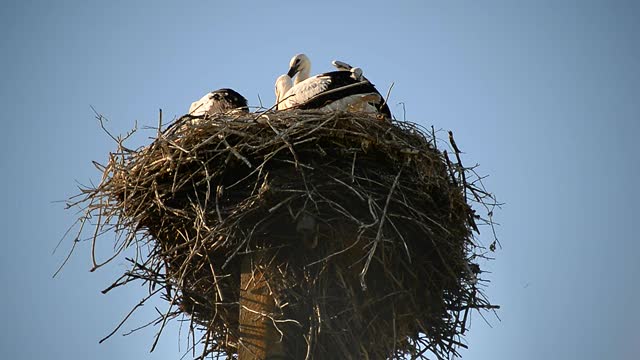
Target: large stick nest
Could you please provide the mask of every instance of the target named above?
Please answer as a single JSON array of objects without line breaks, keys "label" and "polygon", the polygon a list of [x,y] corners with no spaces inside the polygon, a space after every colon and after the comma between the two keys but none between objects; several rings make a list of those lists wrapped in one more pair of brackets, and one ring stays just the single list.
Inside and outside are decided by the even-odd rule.
[{"label": "large stick nest", "polygon": [[170,310],[157,320],[163,327],[167,319],[187,313],[193,328],[204,329],[202,357],[208,354],[234,356],[238,350],[239,330],[238,323],[241,262],[249,256],[266,260],[253,267],[263,272],[277,309],[268,315],[282,332],[292,358],[337,359],[427,358],[429,353],[443,359],[455,355],[467,326],[469,309],[492,308],[478,290],[479,259],[485,251],[475,241],[476,224],[490,222],[473,211],[471,204],[478,203],[482,211],[492,197],[482,189],[472,169],[463,168],[455,142],[453,160],[436,146],[435,135],[410,122],[385,122],[368,115],[304,111],[220,116],[197,120],[182,117],[147,146],[132,151],[120,144],[118,151],[111,154],[98,187],[86,189],[79,203],[87,205],[86,218],[97,219],[95,236],[112,229],[124,236],[117,246],[118,251],[134,245],[145,245],[149,252],[132,261],[132,267],[112,288],[139,278],[150,283],[150,294],[160,293],[171,303]]}]

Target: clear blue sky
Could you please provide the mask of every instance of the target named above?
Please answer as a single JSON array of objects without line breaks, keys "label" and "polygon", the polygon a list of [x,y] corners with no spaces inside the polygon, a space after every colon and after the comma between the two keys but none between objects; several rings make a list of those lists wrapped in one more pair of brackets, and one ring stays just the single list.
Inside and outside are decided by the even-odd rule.
[{"label": "clear blue sky", "polygon": [[[313,72],[327,71],[334,57],[360,66],[383,93],[395,82],[390,100],[394,114],[402,118],[401,101],[406,105],[406,119],[454,132],[468,164],[480,163],[488,187],[507,205],[495,215],[503,248],[490,265],[488,296],[501,306],[500,321],[488,314],[490,328],[476,313],[467,341],[470,349],[461,351],[465,359],[637,359],[640,316],[637,310],[640,244],[637,233],[640,173],[636,138],[640,130],[640,2],[604,1],[419,1],[399,3],[368,1],[321,1],[312,6],[290,1],[267,2],[155,1],[5,1],[0,12],[1,47],[0,111],[2,115],[1,169],[3,247],[0,253],[1,307],[5,312],[0,327],[0,359],[179,359],[186,343],[179,341],[177,322],[162,336],[160,349],[149,355],[153,331],[119,336],[149,319],[151,306],[127,323],[122,332],[102,345],[97,344],[145,294],[145,288],[135,286],[105,295],[99,294],[126,266],[122,259],[95,273],[90,273],[90,244],[84,241],[58,279],[50,278],[70,247],[68,242],[53,256],[51,250],[77,215],[55,202],[77,193],[76,184],[100,181],[91,160],[103,162],[114,145],[95,122],[90,104],[110,119],[108,126],[114,133],[125,133],[137,119],[140,126],[155,126],[159,107],[168,119],[184,114],[192,102],[211,89],[231,86],[246,96],[253,105],[274,103],[273,81],[286,70],[290,56],[305,51],[314,62]],[[142,135],[131,145],[140,145],[147,141]]]}]

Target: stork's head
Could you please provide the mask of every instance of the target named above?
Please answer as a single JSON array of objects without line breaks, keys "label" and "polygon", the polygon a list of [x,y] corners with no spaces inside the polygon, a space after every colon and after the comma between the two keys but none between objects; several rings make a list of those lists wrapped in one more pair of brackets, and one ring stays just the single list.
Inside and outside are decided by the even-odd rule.
[{"label": "stork's head", "polygon": [[287,75],[292,78],[299,72],[306,73],[310,71],[311,64],[309,58],[304,54],[297,54],[291,59],[289,69]]},{"label": "stork's head", "polygon": [[363,76],[363,72],[361,68],[357,67],[352,67],[350,70],[351,74],[351,78],[352,78],[357,81],[361,81],[365,80]]},{"label": "stork's head", "polygon": [[333,59],[332,64],[337,70],[342,71],[348,71],[352,69],[353,67],[347,63],[338,60],[334,60]]}]

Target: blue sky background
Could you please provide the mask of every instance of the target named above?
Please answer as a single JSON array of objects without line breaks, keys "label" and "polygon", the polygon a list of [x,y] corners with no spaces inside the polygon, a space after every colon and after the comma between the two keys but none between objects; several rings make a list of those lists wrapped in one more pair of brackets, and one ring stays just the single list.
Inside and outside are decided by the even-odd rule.
[{"label": "blue sky background", "polygon": [[[408,120],[454,132],[467,164],[481,163],[480,173],[490,175],[485,184],[507,205],[495,215],[503,248],[496,253],[497,260],[489,264],[489,298],[502,306],[499,320],[488,314],[489,326],[475,313],[464,359],[637,359],[640,315],[637,310],[640,245],[637,236],[640,173],[636,140],[640,129],[640,7],[639,1],[416,1],[412,2],[324,1],[308,5],[299,2],[123,1],[5,1],[0,12],[0,70],[0,111],[2,115],[1,170],[3,247],[0,253],[1,308],[5,311],[0,328],[0,359],[179,359],[185,348],[185,328],[179,341],[179,323],[173,323],[161,338],[160,347],[149,355],[154,330],[123,337],[119,335],[148,321],[154,310],[149,305],[106,344],[97,344],[146,293],[146,289],[135,285],[104,295],[99,293],[127,266],[122,258],[94,273],[90,273],[90,242],[83,242],[59,277],[51,278],[70,246],[68,241],[52,256],[56,243],[78,215],[64,209],[59,201],[77,193],[77,183],[99,182],[99,174],[90,161],[104,162],[115,145],[99,128],[90,105],[110,119],[108,127],[114,134],[127,132],[137,119],[139,126],[156,126],[159,107],[168,120],[185,113],[191,103],[213,88],[232,87],[246,96],[253,105],[274,103],[273,80],[286,71],[290,56],[303,51],[313,60],[313,73],[330,70],[330,61],[337,58],[359,66],[384,94],[395,83],[390,100],[392,112],[402,119],[402,101]],[[131,146],[146,144],[148,133],[135,138]],[[102,244],[105,255],[110,244]],[[491,240],[487,232],[480,239]]]}]

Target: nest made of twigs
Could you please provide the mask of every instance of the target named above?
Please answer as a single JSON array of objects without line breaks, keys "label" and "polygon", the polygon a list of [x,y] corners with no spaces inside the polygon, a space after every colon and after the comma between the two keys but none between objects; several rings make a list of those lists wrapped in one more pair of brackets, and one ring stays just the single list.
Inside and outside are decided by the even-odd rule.
[{"label": "nest made of twigs", "polygon": [[277,309],[270,317],[279,322],[291,358],[333,359],[340,358],[426,358],[429,352],[443,359],[455,354],[467,325],[469,309],[492,308],[477,289],[478,259],[483,254],[472,236],[478,222],[486,221],[472,210],[471,202],[485,203],[491,196],[469,178],[469,171],[460,164],[457,147],[453,144],[457,161],[438,149],[434,135],[410,122],[385,122],[366,114],[291,111],[275,113],[215,116],[205,119],[181,118],[149,145],[133,151],[121,145],[103,168],[103,181],[95,188],[87,189],[81,203],[89,204],[87,213],[98,219],[96,235],[112,227],[127,235],[119,248],[144,243],[151,249],[146,257],[133,261],[133,267],[113,287],[139,278],[150,283],[152,293],[161,292],[174,307],[158,323],[185,312],[190,316],[192,325],[204,330],[202,354],[236,354],[238,349],[238,305],[242,258],[259,252],[266,261],[255,266],[263,270]]}]

